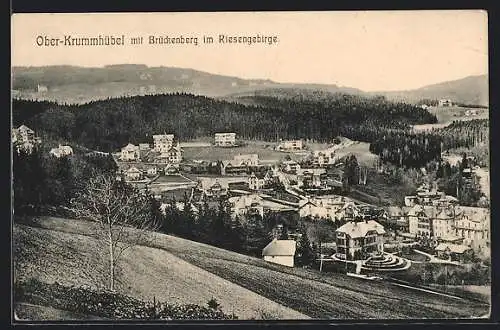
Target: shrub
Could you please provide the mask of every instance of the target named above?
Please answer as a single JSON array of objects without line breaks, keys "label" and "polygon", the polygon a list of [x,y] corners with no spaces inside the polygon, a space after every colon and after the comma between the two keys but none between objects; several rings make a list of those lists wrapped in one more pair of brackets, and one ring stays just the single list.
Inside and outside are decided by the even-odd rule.
[{"label": "shrub", "polygon": [[220,305],[216,299],[212,297],[207,303],[208,307],[212,309],[216,310],[220,308]]},{"label": "shrub", "polygon": [[27,281],[15,283],[15,301],[42,305],[74,312],[84,314],[94,315],[112,319],[158,319],[162,320],[185,319],[195,320],[210,319],[236,319],[235,315],[227,315],[219,309],[214,309],[192,304],[181,305],[164,303],[164,302],[154,303],[137,299],[111,291],[95,291],[86,287],[64,286],[56,282],[52,284],[45,283],[34,279],[30,279]]}]

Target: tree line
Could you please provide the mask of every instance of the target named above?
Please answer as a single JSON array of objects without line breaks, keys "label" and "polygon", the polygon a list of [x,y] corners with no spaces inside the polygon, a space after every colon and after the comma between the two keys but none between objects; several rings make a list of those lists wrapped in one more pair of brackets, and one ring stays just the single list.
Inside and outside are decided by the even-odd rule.
[{"label": "tree line", "polygon": [[423,167],[432,160],[439,160],[441,156],[442,140],[439,135],[425,132],[420,133],[404,132],[389,132],[370,144],[370,151],[375,154],[379,155],[383,161],[389,162],[399,166],[408,168]]},{"label": "tree line", "polygon": [[37,131],[44,131],[54,136],[61,137],[93,149],[109,152],[114,151],[129,143],[137,143],[151,140],[151,135],[165,132],[174,134],[182,140],[211,136],[216,132],[234,131],[243,139],[259,139],[271,141],[298,138],[329,142],[339,135],[358,140],[370,142],[387,129],[404,129],[413,124],[432,123],[436,122],[436,117],[423,109],[403,103],[395,103],[376,98],[366,98],[344,95],[321,101],[285,99],[263,96],[255,96],[255,105],[247,105],[188,94],[178,93],[165,95],[124,97],[92,102],[81,105],[60,105],[52,103],[21,100],[13,100],[13,125],[26,124]]},{"label": "tree line", "polygon": [[462,147],[471,148],[481,144],[489,144],[489,119],[472,119],[474,120],[454,121],[449,125],[441,129],[436,130],[436,133],[443,137],[443,150],[453,149]]}]

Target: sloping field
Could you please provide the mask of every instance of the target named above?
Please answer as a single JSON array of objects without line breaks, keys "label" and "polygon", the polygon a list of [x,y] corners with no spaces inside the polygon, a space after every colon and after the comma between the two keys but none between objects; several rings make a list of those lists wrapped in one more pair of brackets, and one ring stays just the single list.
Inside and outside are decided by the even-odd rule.
[{"label": "sloping field", "polygon": [[[207,301],[213,297],[219,301],[223,310],[229,313],[235,313],[240,319],[259,318],[262,313],[285,319],[303,319],[307,316],[280,305],[178,258],[164,250],[141,246],[136,246],[124,253],[117,276],[117,291],[141,299],[163,301],[171,303],[206,305]],[[51,283],[56,281],[64,285],[86,285],[97,288],[103,283],[107,283],[105,263],[106,259],[105,248],[95,239],[88,236],[73,234],[52,230],[16,225],[14,229],[15,269],[15,279],[20,280],[34,277],[44,282]],[[34,313],[33,308],[29,309]]]},{"label": "sloping field", "polygon": [[[456,298],[441,296],[393,285],[387,282],[376,282],[348,277],[342,274],[326,273],[321,274],[315,271],[281,266],[267,263],[259,259],[250,257],[172,236],[152,233],[155,239],[151,245],[165,250],[178,257],[211,273],[221,277],[281,304],[289,307],[315,318],[340,319],[414,319],[433,318],[437,319],[478,317],[489,313],[489,305]],[[84,233],[88,230],[88,224],[80,221],[52,218],[42,218],[33,225],[71,232]]]},{"label": "sloping field", "polygon": [[355,155],[357,160],[360,165],[371,166],[375,163],[378,158],[378,156],[370,152],[369,148],[371,144],[364,142],[354,141],[354,143],[347,146],[337,151],[336,153],[339,157],[343,157],[347,155],[351,154]]}]

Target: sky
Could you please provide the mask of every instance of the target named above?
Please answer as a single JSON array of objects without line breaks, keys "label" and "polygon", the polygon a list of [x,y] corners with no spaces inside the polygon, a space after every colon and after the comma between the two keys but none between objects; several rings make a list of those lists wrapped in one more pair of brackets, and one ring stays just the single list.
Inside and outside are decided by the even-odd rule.
[{"label": "sky", "polygon": [[[358,88],[367,91],[387,91],[412,89],[435,83],[488,73],[488,33],[487,12],[478,10],[434,10],[430,11],[362,11],[316,12],[138,13],[70,14],[13,14],[11,21],[11,61],[13,66],[71,65],[97,67],[112,64],[145,64],[149,66],[160,66],[190,68],[212,73],[250,79],[270,79],[277,82],[334,84]],[[38,46],[37,41],[45,38],[84,37],[95,37],[99,35],[125,36],[125,46]],[[217,39],[220,34],[231,36],[277,36],[278,42],[271,44],[220,44]],[[161,45],[148,43],[149,36],[198,37],[198,45],[188,44]],[[131,45],[130,38],[143,36],[143,45]],[[212,36],[215,41],[210,44],[202,43],[203,36]]]}]

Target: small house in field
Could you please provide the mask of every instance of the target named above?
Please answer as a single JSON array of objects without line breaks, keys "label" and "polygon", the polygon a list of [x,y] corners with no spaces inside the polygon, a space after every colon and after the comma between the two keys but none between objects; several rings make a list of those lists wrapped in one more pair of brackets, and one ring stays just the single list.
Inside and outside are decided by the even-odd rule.
[{"label": "small house in field", "polygon": [[60,145],[56,148],[52,148],[49,153],[53,156],[58,158],[72,155],[73,154],[73,150],[71,147],[71,146],[64,145]]},{"label": "small house in field", "polygon": [[134,161],[138,160],[140,155],[139,152],[139,147],[130,143],[121,149],[120,160],[125,161]]},{"label": "small house in field", "polygon": [[287,141],[282,141],[276,146],[276,150],[281,151],[296,151],[303,150],[303,141],[301,140],[285,140]]},{"label": "small house in field", "polygon": [[259,161],[258,154],[238,154],[233,157],[233,163],[240,165],[251,166],[257,166],[259,165]]},{"label": "small house in field", "polygon": [[439,107],[451,107],[453,104],[451,100],[449,99],[443,99],[439,100],[439,104],[438,102]]},{"label": "small house in field", "polygon": [[236,133],[215,133],[214,140],[215,147],[216,146],[227,147],[232,146],[236,146]]},{"label": "small house in field", "polygon": [[294,258],[296,250],[296,240],[279,240],[275,238],[263,249],[262,254],[265,261],[286,266],[290,267],[294,267]]}]

